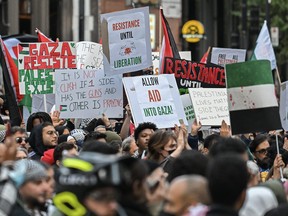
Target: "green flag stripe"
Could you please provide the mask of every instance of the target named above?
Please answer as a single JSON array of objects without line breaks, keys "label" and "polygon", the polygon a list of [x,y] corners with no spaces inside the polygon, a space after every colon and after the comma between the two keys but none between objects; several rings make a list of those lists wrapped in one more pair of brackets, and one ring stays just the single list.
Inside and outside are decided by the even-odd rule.
[{"label": "green flag stripe", "polygon": [[258,60],[256,61],[251,61],[240,63],[230,64],[226,65],[226,82],[227,88],[239,87],[244,86],[250,86],[264,84],[274,84],[271,70],[270,61],[268,60]]}]

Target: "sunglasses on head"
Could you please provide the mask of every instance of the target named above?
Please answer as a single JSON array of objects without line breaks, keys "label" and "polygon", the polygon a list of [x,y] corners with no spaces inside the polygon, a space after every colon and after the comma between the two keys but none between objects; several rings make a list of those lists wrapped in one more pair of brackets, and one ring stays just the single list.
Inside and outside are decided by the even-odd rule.
[{"label": "sunglasses on head", "polygon": [[17,137],[16,140],[17,143],[22,143],[24,141],[26,144],[28,142],[28,138]]}]

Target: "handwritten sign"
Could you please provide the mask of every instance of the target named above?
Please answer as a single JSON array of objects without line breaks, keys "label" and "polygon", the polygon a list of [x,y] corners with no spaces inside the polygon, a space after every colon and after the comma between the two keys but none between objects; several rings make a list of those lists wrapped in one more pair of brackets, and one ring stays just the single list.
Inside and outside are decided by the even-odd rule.
[{"label": "handwritten sign", "polygon": [[98,69],[103,68],[103,52],[102,45],[97,43],[86,41],[83,41],[76,43],[76,49],[77,69]]},{"label": "handwritten sign", "polygon": [[223,67],[227,64],[230,64],[240,62],[245,62],[246,54],[246,50],[244,49],[238,49],[220,48],[214,47],[212,48],[211,57],[211,63],[213,63],[219,65]]},{"label": "handwritten sign", "polygon": [[203,124],[201,125],[217,126],[221,125],[222,120],[226,120],[224,121],[228,124],[230,124],[228,105],[227,98],[227,92],[226,88],[224,89],[208,88],[190,88],[189,91],[190,96],[193,104],[195,115],[198,121],[199,121]]},{"label": "handwritten sign", "polygon": [[288,81],[285,82],[281,84],[280,95],[280,105],[279,109],[281,121],[282,126],[285,131],[288,131],[288,91]]},{"label": "handwritten sign", "polygon": [[140,8],[105,14],[101,15],[101,27],[104,58],[104,67],[106,75],[120,74],[140,70],[152,66],[151,53],[150,33],[149,18],[149,10],[148,6],[143,8]]},{"label": "handwritten sign", "polygon": [[56,109],[60,111],[61,118],[83,118],[100,117],[104,113],[108,116],[114,118],[122,118],[123,114],[123,96],[122,75],[120,75],[105,77],[103,69],[95,70],[82,70],[78,69],[76,70],[56,70],[55,76],[56,84]]},{"label": "handwritten sign", "polygon": [[160,128],[165,128],[174,127],[175,124],[179,125],[179,120],[182,119],[187,126],[187,122],[182,104],[179,95],[177,86],[174,77],[170,75],[160,75],[158,76],[149,76],[127,77],[123,78],[123,81],[125,89],[131,109],[134,121],[136,125],[143,122],[153,122]]},{"label": "handwritten sign", "polygon": [[[160,59],[159,52],[152,52],[152,56],[153,70],[153,74],[158,75],[159,73],[159,63]],[[191,52],[189,51],[181,51],[179,52],[181,59],[185,59],[191,61]]]},{"label": "handwritten sign", "polygon": [[54,93],[54,69],[72,68],[76,68],[76,57],[75,42],[50,42],[48,43],[20,43],[18,46],[18,60],[19,82],[20,94],[45,94]]}]

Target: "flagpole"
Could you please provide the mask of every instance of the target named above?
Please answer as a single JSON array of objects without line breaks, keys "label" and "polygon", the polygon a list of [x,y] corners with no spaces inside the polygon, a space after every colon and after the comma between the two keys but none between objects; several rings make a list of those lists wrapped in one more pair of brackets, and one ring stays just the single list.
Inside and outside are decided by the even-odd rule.
[{"label": "flagpole", "polygon": [[44,111],[47,113],[47,101],[46,94],[43,95]]},{"label": "flagpole", "polygon": [[281,82],[280,74],[279,73],[278,67],[276,64],[276,73],[279,84],[281,86],[282,83]]},{"label": "flagpole", "polygon": [[160,53],[162,41],[161,38],[162,31],[162,27],[161,24],[162,26],[161,13],[162,8],[163,10],[162,6],[160,6],[159,10],[159,14],[158,18],[159,16],[158,23],[159,27],[158,30],[159,28],[159,33],[158,38],[159,36],[159,42],[158,47],[159,53]]}]

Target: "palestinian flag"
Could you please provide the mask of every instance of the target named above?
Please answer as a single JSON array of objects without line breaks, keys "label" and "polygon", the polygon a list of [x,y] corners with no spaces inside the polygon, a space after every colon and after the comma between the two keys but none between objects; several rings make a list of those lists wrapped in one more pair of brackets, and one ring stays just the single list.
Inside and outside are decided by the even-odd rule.
[{"label": "palestinian flag", "polygon": [[256,60],[258,61],[253,61],[231,64],[226,64],[226,79],[228,102],[232,132],[232,134],[240,134],[254,132],[268,131],[282,128],[279,114],[279,110],[275,92],[271,68],[269,60]]},{"label": "palestinian flag", "polygon": [[67,111],[67,105],[60,105],[60,112],[62,112]]},{"label": "palestinian flag", "polygon": [[45,35],[38,29],[36,28],[35,32],[37,33],[39,43],[40,42],[55,42],[49,38]]},{"label": "palestinian flag", "polygon": [[210,46],[203,56],[200,61],[200,63],[207,64],[208,57],[211,49],[211,48]]},{"label": "palestinian flag", "polygon": [[160,13],[163,31],[162,48],[161,48],[159,64],[160,64],[159,67],[160,74],[163,74],[164,72],[164,67],[165,57],[168,57],[177,59],[181,59],[178,49],[171,30],[168,22],[165,17],[163,13],[163,9],[160,9]]}]

